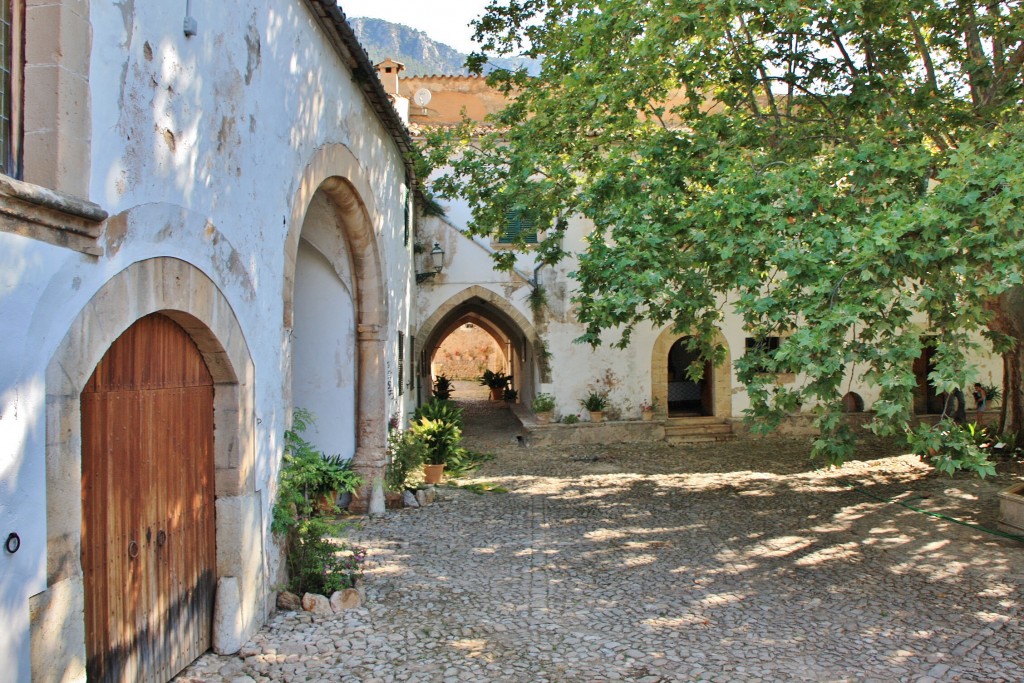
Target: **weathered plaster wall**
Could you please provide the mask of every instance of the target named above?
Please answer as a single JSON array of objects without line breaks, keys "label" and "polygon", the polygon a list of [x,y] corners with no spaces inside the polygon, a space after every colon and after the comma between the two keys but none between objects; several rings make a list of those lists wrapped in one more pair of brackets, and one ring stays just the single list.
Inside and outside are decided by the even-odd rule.
[{"label": "weathered plaster wall", "polygon": [[[76,316],[114,275],[143,260],[171,256],[207,275],[236,318],[253,363],[253,505],[246,499],[244,516],[256,538],[266,541],[284,430],[290,419],[291,340],[282,323],[291,288],[285,274],[292,234],[298,234],[310,197],[301,183],[343,174],[359,189],[358,201],[369,221],[382,272],[373,309],[380,319],[381,353],[366,362],[384,366],[374,391],[385,397],[387,369],[396,367],[397,334],[410,326],[411,248],[403,242],[406,186],[402,157],[302,2],[201,3],[193,6],[200,33],[191,39],[182,35],[183,3],[92,3],[88,14],[92,32],[90,70],[91,154],[87,189],[54,187],[83,193],[110,213],[95,257],[7,233],[0,233],[0,315],[5,333],[0,339],[0,533],[18,532],[24,542],[17,555],[0,554],[0,657],[13,681],[29,679],[29,597],[46,591],[47,496],[45,464],[48,438],[74,438],[46,433],[46,369]],[[67,613],[55,620],[52,609],[41,616],[55,638],[67,636],[81,613],[74,600],[45,598],[35,605],[54,604]],[[39,680],[75,679],[81,670],[80,650],[72,646]],[[409,396],[393,395],[366,421],[383,444],[388,412],[404,412]],[[263,577],[273,577],[278,561],[272,547],[257,561]],[[316,159],[351,159],[345,168],[327,163],[306,174]]]}]

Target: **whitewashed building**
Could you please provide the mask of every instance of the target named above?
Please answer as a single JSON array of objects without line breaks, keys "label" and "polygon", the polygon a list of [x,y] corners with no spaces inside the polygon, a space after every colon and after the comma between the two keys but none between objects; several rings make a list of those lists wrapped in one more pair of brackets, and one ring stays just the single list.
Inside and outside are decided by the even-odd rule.
[{"label": "whitewashed building", "polygon": [[334,1],[311,0],[180,3],[4,0],[2,9],[4,64],[0,244],[0,562],[0,681],[163,680],[208,648],[236,649],[266,619],[281,565],[269,528],[285,429],[295,406],[307,408],[319,418],[311,439],[326,451],[352,457],[369,482],[383,473],[388,418],[411,408],[410,375],[404,369],[413,318],[412,206],[414,181],[408,133]]}]

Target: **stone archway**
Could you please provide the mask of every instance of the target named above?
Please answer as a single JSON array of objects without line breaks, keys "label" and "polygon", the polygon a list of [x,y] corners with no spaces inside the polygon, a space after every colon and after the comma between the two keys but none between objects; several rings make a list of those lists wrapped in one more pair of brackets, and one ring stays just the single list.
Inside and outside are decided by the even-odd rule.
[{"label": "stone archway", "polygon": [[479,324],[500,343],[507,341],[511,356],[508,361],[520,399],[524,403],[528,403],[536,393],[538,384],[542,380],[539,363],[543,353],[543,345],[532,324],[502,296],[495,292],[479,285],[474,285],[463,290],[440,305],[419,328],[418,347],[421,354],[420,369],[421,399],[429,397],[430,379],[430,360],[438,346],[452,331],[468,321]]},{"label": "stone archway", "polygon": [[[652,399],[658,407],[657,414],[660,418],[668,417],[669,394],[668,365],[669,355],[676,342],[690,335],[685,332],[678,332],[671,326],[662,331],[653,345],[651,360]],[[725,357],[722,363],[716,366],[710,363],[711,377],[705,379],[710,396],[706,403],[711,415],[717,418],[724,419],[732,417],[731,353],[727,342],[719,330],[716,334],[715,341],[725,349]]]},{"label": "stone archway", "polygon": [[46,377],[46,420],[47,590],[30,598],[33,679],[48,680],[58,672],[70,678],[85,678],[85,626],[82,607],[83,577],[80,555],[82,523],[82,390],[109,346],[138,320],[159,312],[181,327],[194,342],[213,379],[216,574],[218,578],[236,577],[240,594],[236,613],[225,615],[234,628],[230,636],[244,642],[265,619],[266,591],[262,502],[255,489],[254,366],[241,329],[227,300],[209,277],[194,266],[178,259],[162,257],[136,262],[110,279],[91,299],[75,319],[48,365]]},{"label": "stone archway", "polygon": [[[319,149],[304,171],[292,208],[292,214],[285,246],[284,301],[284,322],[286,357],[293,361],[297,269],[300,264],[300,241],[310,245],[328,261],[341,282],[345,284],[354,305],[354,366],[351,379],[354,393],[353,417],[354,467],[367,483],[355,503],[357,508],[368,505],[374,482],[382,479],[386,464],[386,345],[389,317],[383,272],[385,267],[378,240],[381,216],[374,204],[371,181],[356,156],[345,145],[333,144]],[[321,200],[329,206],[330,221],[319,221],[317,229],[307,230],[307,218]],[[293,362],[286,365],[284,392],[287,405],[294,406],[293,383]],[[370,513],[383,513],[383,501],[379,501]]]}]

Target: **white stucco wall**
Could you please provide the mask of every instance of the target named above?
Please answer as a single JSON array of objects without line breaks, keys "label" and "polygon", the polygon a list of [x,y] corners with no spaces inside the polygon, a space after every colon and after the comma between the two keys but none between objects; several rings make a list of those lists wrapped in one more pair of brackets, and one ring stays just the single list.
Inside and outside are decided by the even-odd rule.
[{"label": "white stucco wall", "polygon": [[355,383],[357,370],[355,332],[355,307],[350,293],[325,257],[303,240],[300,244],[296,267],[294,317],[292,389],[294,406],[310,410],[315,420],[303,436],[325,454],[339,454],[346,458],[353,457],[355,446]]},{"label": "white stucco wall", "polygon": [[[388,353],[378,361],[394,367],[398,332],[411,325],[411,249],[403,243],[405,171],[399,151],[302,2],[263,3],[254,1],[194,4],[200,34],[190,39],[182,36],[183,3],[91,3],[91,199],[112,215],[99,242],[105,253],[97,258],[0,231],[0,356],[0,542],[13,530],[22,537],[22,548],[15,556],[0,552],[0,657],[5,664],[3,680],[29,680],[29,597],[46,589],[45,372],[74,319],[107,280],[133,263],[160,255],[182,259],[209,276],[228,301],[240,325],[255,368],[255,490],[261,494],[263,529],[253,530],[266,540],[284,430],[289,421],[290,341],[283,326],[287,236],[300,228],[293,217],[304,213],[300,183],[304,170],[321,151],[337,145],[355,157],[362,202],[372,223],[385,281],[378,308],[383,316]],[[388,401],[391,410],[401,412],[409,395]],[[330,438],[351,444],[352,426]],[[351,340],[354,320],[339,323]],[[348,388],[339,397],[351,407],[354,397]],[[388,415],[382,410],[378,429],[383,436]]]}]

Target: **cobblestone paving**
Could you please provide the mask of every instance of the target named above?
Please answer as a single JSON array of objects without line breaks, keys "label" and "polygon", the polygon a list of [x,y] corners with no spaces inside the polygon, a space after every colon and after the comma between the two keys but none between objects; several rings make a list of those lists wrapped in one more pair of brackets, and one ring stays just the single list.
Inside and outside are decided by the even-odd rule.
[{"label": "cobblestone paving", "polygon": [[1021,622],[1024,545],[884,501],[896,499],[918,508],[994,527],[994,492],[1019,479],[1019,473],[986,481],[936,476],[914,459],[877,443],[864,446],[858,460],[834,471],[813,471],[806,462],[806,441],[741,442],[702,447],[610,446],[539,450],[514,445],[514,426],[479,428],[495,407],[471,403],[469,437],[478,445],[496,446],[496,456],[471,481],[499,483],[510,491],[502,494],[443,488],[440,503],[364,521],[352,535],[372,550],[364,607],[330,619],[280,612],[235,658],[206,655],[180,676],[185,681],[536,682],[681,681],[1024,681],[1024,626]]}]

